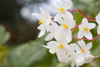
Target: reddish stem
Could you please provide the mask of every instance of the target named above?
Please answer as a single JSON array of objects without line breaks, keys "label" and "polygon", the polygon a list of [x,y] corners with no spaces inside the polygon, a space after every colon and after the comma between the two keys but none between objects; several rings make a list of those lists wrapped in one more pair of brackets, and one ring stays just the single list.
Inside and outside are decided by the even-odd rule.
[{"label": "reddish stem", "polygon": [[94,40],[100,37],[100,36],[98,36],[92,39],[92,44]]},{"label": "reddish stem", "polygon": [[94,56],[94,58],[96,58],[100,57],[100,55],[98,56]]},{"label": "reddish stem", "polygon": [[73,32],[75,29],[76,28],[83,23],[79,23],[81,24],[76,25],[71,32]]},{"label": "reddish stem", "polygon": [[97,21],[95,20],[87,20],[90,21]]}]

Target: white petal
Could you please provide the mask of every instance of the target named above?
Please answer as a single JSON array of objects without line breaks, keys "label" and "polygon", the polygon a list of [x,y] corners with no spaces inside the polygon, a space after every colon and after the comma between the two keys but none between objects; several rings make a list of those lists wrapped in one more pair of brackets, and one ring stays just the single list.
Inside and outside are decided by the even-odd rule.
[{"label": "white petal", "polygon": [[91,42],[87,44],[87,49],[91,49],[92,47],[92,43]]},{"label": "white petal", "polygon": [[53,54],[56,52],[57,51],[55,51],[51,49],[48,51]]},{"label": "white petal", "polygon": [[81,39],[84,35],[84,31],[82,30],[81,29],[78,33],[78,36],[77,37]]},{"label": "white petal", "polygon": [[97,32],[99,35],[100,33],[100,25],[98,25]]},{"label": "white petal", "polygon": [[96,20],[99,25],[100,23],[100,11],[96,17]]},{"label": "white petal", "polygon": [[64,4],[64,7],[67,11],[72,5],[72,4],[71,0],[67,0]]},{"label": "white petal", "polygon": [[71,30],[74,26],[75,28],[75,20],[70,20],[69,27]]},{"label": "white petal", "polygon": [[59,27],[60,26],[56,25],[58,24],[53,22],[51,23],[54,30],[56,31]]},{"label": "white petal", "polygon": [[52,39],[53,39],[53,35],[54,34],[50,33],[46,36],[45,40],[48,41]]},{"label": "white petal", "polygon": [[57,20],[61,19],[62,16],[61,13],[59,13],[55,16],[54,21],[59,21]]},{"label": "white petal", "polygon": [[53,32],[53,29],[51,25],[47,25],[46,28],[47,32]]},{"label": "white petal", "polygon": [[38,37],[40,37],[44,35],[45,33],[45,29],[44,29],[42,30],[41,30]]},{"label": "white petal", "polygon": [[39,20],[43,20],[41,14],[39,14],[33,13],[32,15],[36,16]]},{"label": "white petal", "polygon": [[80,51],[80,49],[78,45],[73,43],[73,44],[68,45],[75,51],[76,49],[76,51]]},{"label": "white petal", "polygon": [[69,42],[70,41],[72,40],[71,36],[72,36],[71,30],[69,29],[67,29],[66,32],[66,38]]},{"label": "white petal", "polygon": [[60,3],[62,2],[56,1],[56,3],[60,8],[64,6]]},{"label": "white petal", "polygon": [[78,43],[82,49],[86,48],[86,45],[84,41],[82,40],[78,42]]},{"label": "white petal", "polygon": [[73,19],[73,14],[72,16],[71,12],[67,11],[65,11],[66,16],[67,16],[71,19]]},{"label": "white petal", "polygon": [[90,55],[88,59],[86,59],[85,63],[89,63],[93,60],[94,56]]},{"label": "white petal", "polygon": [[84,32],[84,34],[86,38],[91,40],[93,37],[90,31],[86,32]]},{"label": "white petal", "polygon": [[79,55],[78,57],[77,55],[76,62],[76,63],[80,63],[84,61],[85,59],[83,55]]},{"label": "white petal", "polygon": [[87,27],[88,21],[86,18],[83,18],[82,23],[83,26]]},{"label": "white petal", "polygon": [[71,67],[74,67],[75,65],[74,61],[71,62]]},{"label": "white petal", "polygon": [[49,46],[41,45],[46,48],[51,48]]},{"label": "white petal", "polygon": [[87,27],[90,29],[93,29],[96,25],[93,23],[88,23]]},{"label": "white petal", "polygon": [[59,12],[59,8],[57,6],[53,5],[51,7],[53,11],[58,12]]},{"label": "white petal", "polygon": [[39,30],[45,29],[45,24],[42,24],[37,27]]},{"label": "white petal", "polygon": [[46,44],[50,47],[58,47],[60,45],[55,41],[51,41]]},{"label": "white petal", "polygon": [[60,24],[64,24],[62,23],[66,24],[65,23],[63,19],[61,19],[61,16],[58,20],[59,25]]}]

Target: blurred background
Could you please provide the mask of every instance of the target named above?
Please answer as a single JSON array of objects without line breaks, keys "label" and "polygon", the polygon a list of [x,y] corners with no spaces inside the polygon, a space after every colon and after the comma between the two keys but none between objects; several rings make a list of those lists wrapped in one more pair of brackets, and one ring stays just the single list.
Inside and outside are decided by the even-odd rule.
[{"label": "blurred background", "polygon": [[[46,35],[40,38],[38,38],[38,34],[39,30],[37,30],[38,23],[38,19],[34,16],[30,14],[35,13],[40,13],[39,8],[40,7],[41,7],[45,10],[49,11],[52,16],[56,15],[57,13],[52,11],[51,6],[51,5],[55,5],[55,0],[0,0],[0,67],[70,67],[70,62],[67,64],[63,64],[59,62],[56,56],[49,53],[48,49],[47,49],[41,46],[44,44],[46,45],[45,39]],[[69,9],[74,10],[75,10],[78,8],[83,11],[83,12],[89,16],[94,17],[100,12],[100,0],[72,0],[73,4],[73,6]],[[95,55],[93,56],[100,55],[100,38],[99,38],[95,40],[94,40],[92,49],[91,50],[91,54]],[[86,64],[80,67],[100,67],[100,58],[96,58],[98,59],[94,59],[91,63],[87,64]],[[76,24],[82,23],[81,22],[84,17],[82,14],[76,12],[74,13],[73,13]],[[97,34],[97,27],[94,28],[96,29],[91,30],[93,37],[99,36]],[[77,27],[73,33],[74,36],[77,36],[78,29]],[[67,0],[58,0],[61,1],[63,3]],[[72,42],[76,42],[78,40],[74,39],[73,40]],[[97,24],[96,22],[92,22],[92,23],[96,23]]]}]

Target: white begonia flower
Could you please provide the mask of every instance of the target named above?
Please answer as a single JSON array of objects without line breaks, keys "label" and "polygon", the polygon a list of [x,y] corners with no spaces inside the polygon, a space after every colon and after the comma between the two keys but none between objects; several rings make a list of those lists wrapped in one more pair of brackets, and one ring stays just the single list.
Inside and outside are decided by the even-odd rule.
[{"label": "white begonia flower", "polygon": [[37,27],[40,31],[38,38],[39,37],[40,37],[44,35],[46,30],[46,26],[48,26],[51,21],[51,17],[48,11],[46,11],[41,8],[40,9],[41,14],[34,13],[31,15],[35,15],[39,20],[39,24],[41,24]]},{"label": "white begonia flower", "polygon": [[[87,45],[85,43],[83,40],[78,42],[79,46],[77,44],[72,44],[70,45],[71,48],[76,51],[77,54],[76,54],[76,59],[74,61],[75,63],[73,63],[73,66],[75,66],[76,63],[76,66],[80,66],[83,65],[84,63],[88,63],[91,62],[93,60],[93,56],[90,54],[90,51],[89,51],[92,48],[92,43],[89,43]],[[79,46],[81,46],[79,47]]]},{"label": "white begonia flower", "polygon": [[71,19],[73,19],[73,15],[68,11],[67,11],[72,5],[72,1],[70,0],[66,0],[66,3],[65,1],[64,6],[58,1],[56,1],[56,4],[59,6],[53,5],[52,4],[52,9],[56,12],[60,12],[55,16],[54,21],[57,21],[59,16],[61,17],[62,15],[66,15],[67,16]]},{"label": "white begonia flower", "polygon": [[100,11],[96,17],[96,21],[98,24],[97,33],[100,34]]},{"label": "white begonia flower", "polygon": [[82,23],[79,27],[78,38],[82,38],[84,36],[88,39],[90,39],[90,41],[93,37],[90,31],[90,29],[93,29],[96,25],[93,23],[88,23],[88,21],[85,17],[82,21]]},{"label": "white begonia flower", "polygon": [[[67,40],[61,37],[62,36],[57,36],[54,38],[58,41],[51,41],[47,43],[47,46],[43,45],[44,47],[49,48],[49,52],[53,54],[55,53],[59,53],[63,54],[61,53],[65,54],[65,51],[68,45],[68,44]],[[66,48],[65,49],[65,47],[66,47]]]},{"label": "white begonia flower", "polygon": [[75,21],[71,19],[65,15],[63,15],[63,19],[58,19],[58,23],[62,25],[60,26],[58,32],[57,30],[57,34],[62,35],[62,34],[66,34],[66,37],[67,41],[71,41],[72,39],[72,34],[71,30],[74,26],[75,28]]},{"label": "white begonia flower", "polygon": [[56,23],[52,22],[50,23],[52,24],[47,26],[47,31],[50,32],[46,37],[45,40],[47,41],[52,39],[56,36],[59,36],[55,33],[59,27]]}]

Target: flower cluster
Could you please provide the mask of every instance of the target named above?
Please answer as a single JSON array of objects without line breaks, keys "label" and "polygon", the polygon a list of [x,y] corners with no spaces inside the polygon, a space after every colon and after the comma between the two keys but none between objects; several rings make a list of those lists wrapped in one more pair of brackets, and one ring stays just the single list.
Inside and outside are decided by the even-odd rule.
[{"label": "flower cluster", "polygon": [[[94,28],[95,28],[96,24],[92,23],[88,23],[89,19],[91,19],[95,20],[98,24],[97,33],[100,34],[100,12],[96,17],[96,19],[91,17],[90,18],[80,11],[79,9],[77,10],[70,11],[69,9],[72,5],[72,4],[71,0],[67,0],[64,4],[63,6],[59,1],[56,1],[57,6],[55,5],[52,6],[53,11],[54,11],[58,12],[56,16],[54,17],[51,16],[48,11],[46,11],[41,8],[40,9],[41,14],[38,14],[34,13],[31,15],[35,15],[39,20],[39,24],[38,28],[40,31],[39,36],[37,37],[42,37],[45,33],[46,31],[50,33],[46,36],[45,40],[50,42],[47,43],[47,45],[44,45],[42,46],[48,48],[50,53],[53,54],[55,53],[57,55],[58,59],[61,63],[69,63],[67,62],[72,61],[71,63],[71,67],[74,67],[76,65],[78,67],[84,64],[84,63],[88,63],[92,61],[94,57],[95,56],[91,55],[90,50],[92,48],[92,44],[94,40],[95,39],[99,37],[97,37],[93,39],[93,36],[91,32],[89,31]],[[78,25],[76,25],[76,23],[71,12],[79,12],[86,16],[86,18],[83,18],[82,23]],[[77,35],[77,37],[73,36],[72,37],[72,33],[76,27],[79,27],[79,31]],[[72,38],[76,38],[80,40],[76,43],[71,43],[72,39]],[[85,41],[83,40],[91,40],[93,41],[89,43],[85,43]],[[56,41],[49,41],[53,39],[54,37]],[[83,39],[84,36],[86,39]]]}]

